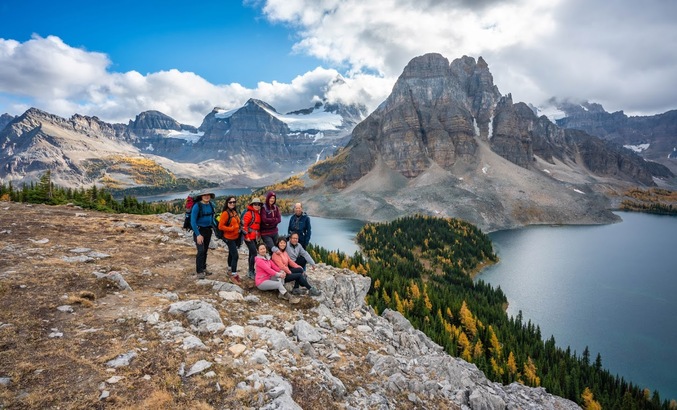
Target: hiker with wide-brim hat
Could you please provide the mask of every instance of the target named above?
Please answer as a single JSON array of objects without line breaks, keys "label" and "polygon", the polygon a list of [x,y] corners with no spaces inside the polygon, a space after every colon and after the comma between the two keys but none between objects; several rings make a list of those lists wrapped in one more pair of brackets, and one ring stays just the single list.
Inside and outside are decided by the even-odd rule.
[{"label": "hiker with wide-brim hat", "polygon": [[262,204],[261,198],[253,197],[243,215],[242,220],[243,237],[248,249],[249,253],[248,263],[249,267],[248,274],[248,278],[254,279],[255,275],[255,259],[257,255],[257,242],[260,238],[260,224],[261,220],[260,211]]},{"label": "hiker with wide-brim hat", "polygon": [[202,190],[195,196],[196,201],[192,208],[190,220],[193,231],[193,238],[197,248],[196,261],[196,271],[198,279],[204,279],[206,275],[211,275],[206,266],[208,252],[212,234],[212,228],[216,209],[212,201],[215,197],[214,193],[207,190]]}]

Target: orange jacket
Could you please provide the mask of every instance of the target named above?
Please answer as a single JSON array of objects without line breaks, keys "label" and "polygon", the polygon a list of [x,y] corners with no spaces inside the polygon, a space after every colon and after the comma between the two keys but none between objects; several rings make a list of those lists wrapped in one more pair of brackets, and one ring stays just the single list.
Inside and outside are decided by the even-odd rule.
[{"label": "orange jacket", "polygon": [[[219,221],[218,229],[224,233],[224,237],[229,240],[237,240],[239,236],[240,224],[240,218],[239,214],[235,211],[226,210],[222,212]],[[230,216],[230,224],[226,225],[228,222]]]},{"label": "orange jacket", "polygon": [[[242,221],[242,227],[245,232],[245,240],[256,240],[260,236],[259,232],[260,228],[260,224],[261,218],[259,213],[254,209],[252,205],[248,205]],[[255,218],[252,222],[252,215]]]}]

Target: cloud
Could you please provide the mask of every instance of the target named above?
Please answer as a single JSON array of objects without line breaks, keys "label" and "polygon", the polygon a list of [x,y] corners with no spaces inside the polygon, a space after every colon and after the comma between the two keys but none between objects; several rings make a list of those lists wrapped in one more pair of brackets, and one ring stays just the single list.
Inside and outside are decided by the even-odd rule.
[{"label": "cloud", "polygon": [[395,78],[412,57],[430,52],[438,52],[451,60],[466,55],[485,58],[502,94],[512,93],[515,100],[538,104],[552,96],[600,102],[609,110],[624,109],[632,113],[649,114],[677,108],[672,85],[677,84],[677,48],[677,27],[673,21],[677,11],[677,2],[654,0],[644,2],[592,0],[559,0],[547,2],[536,0],[473,1],[387,0],[368,2],[361,0],[267,0],[261,9],[270,22],[285,24],[295,28],[300,37],[293,49],[323,59],[330,64],[347,65],[349,76],[362,72],[375,71],[385,78]]},{"label": "cloud", "polygon": [[282,113],[308,107],[319,99],[364,104],[372,111],[388,96],[396,79],[411,58],[435,51],[451,60],[466,55],[485,58],[502,94],[512,93],[514,100],[538,104],[553,96],[601,103],[609,111],[622,109],[631,114],[651,114],[677,108],[673,87],[677,82],[677,52],[673,46],[677,41],[677,29],[672,20],[677,13],[677,2],[656,0],[642,2],[591,0],[481,0],[383,0],[376,2],[357,0],[257,0],[249,3],[259,8],[269,22],[286,26],[298,39],[292,51],[322,59],[328,68],[319,67],[300,74],[289,83],[261,82],[251,89],[238,84],[212,84],[197,74],[173,69],[149,73],[111,71],[112,63],[106,54],[70,46],[55,36],[42,37],[35,35],[25,43],[0,38],[0,102],[6,111],[19,115],[31,105],[68,118],[75,113],[96,116],[108,122],[127,122],[144,110],[158,110],[185,124],[198,125],[213,107],[238,108],[250,98],[265,100]]},{"label": "cloud", "polygon": [[377,2],[358,0],[328,1],[318,2],[314,0],[267,0],[262,10],[269,21],[288,24],[297,29],[301,38],[293,48],[298,52],[303,52],[335,64],[348,64],[352,72],[374,70],[387,77],[397,76],[413,57],[430,52],[438,52],[452,59],[466,55],[478,56],[484,51],[503,48],[511,45],[532,43],[535,36],[542,36],[553,30],[554,24],[552,12],[558,1],[544,2],[536,0],[510,1],[486,1],[475,4],[467,1],[454,1],[384,0]]},{"label": "cloud", "polygon": [[[198,126],[212,109],[217,106],[230,109],[242,106],[250,98],[257,98],[268,102],[280,112],[285,112],[310,107],[315,101],[328,98],[332,101],[340,100],[348,103],[356,99],[361,103],[375,106],[387,96],[388,84],[383,87],[358,85],[359,90],[351,89],[352,80],[336,83],[341,76],[335,69],[317,68],[295,78],[288,84],[276,82],[259,82],[256,89],[249,89],[237,83],[225,85],[214,85],[194,73],[172,69],[143,75],[135,71],[119,73],[107,71],[111,63],[106,55],[68,46],[60,38],[53,36],[45,37],[34,36],[23,44],[13,40],[0,39],[0,93],[24,96],[22,102],[11,106],[16,115],[33,106],[67,118],[75,113],[96,116],[105,121],[125,123],[141,112],[148,110],[159,110],[180,122]],[[358,77],[354,84],[364,84],[364,79]]]}]

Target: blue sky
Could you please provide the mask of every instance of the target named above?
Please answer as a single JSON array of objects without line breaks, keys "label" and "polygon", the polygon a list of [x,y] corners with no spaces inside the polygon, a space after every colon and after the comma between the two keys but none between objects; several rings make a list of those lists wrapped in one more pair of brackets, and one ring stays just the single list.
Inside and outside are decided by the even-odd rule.
[{"label": "blue sky", "polygon": [[[649,0],[643,2],[594,0],[447,0],[322,0],[138,1],[120,0],[115,2],[6,0],[0,1],[0,111],[18,115],[32,106],[67,118],[76,113],[96,116],[110,122],[126,122],[142,111],[157,109],[184,123],[196,125],[216,106],[232,110],[252,98],[264,99],[281,112],[308,107],[319,99],[362,103],[372,110],[385,98],[410,58],[435,51],[451,60],[466,55],[485,58],[501,93],[512,93],[513,99],[539,105],[552,96],[599,102],[609,111],[624,110],[630,114],[653,114],[677,108],[674,88],[677,83],[677,27],[672,20],[677,13],[677,1]],[[346,80],[340,84],[333,81],[339,76]]]}]

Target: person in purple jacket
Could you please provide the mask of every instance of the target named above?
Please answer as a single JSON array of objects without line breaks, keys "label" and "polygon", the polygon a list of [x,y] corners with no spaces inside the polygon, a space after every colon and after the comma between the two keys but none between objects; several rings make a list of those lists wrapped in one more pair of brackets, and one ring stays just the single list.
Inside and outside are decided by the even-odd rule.
[{"label": "person in purple jacket", "polygon": [[260,211],[261,218],[260,231],[260,235],[269,252],[276,252],[277,250],[275,245],[278,239],[278,225],[281,221],[281,214],[279,208],[276,204],[276,195],[273,191],[269,191],[266,196],[265,201]]}]

